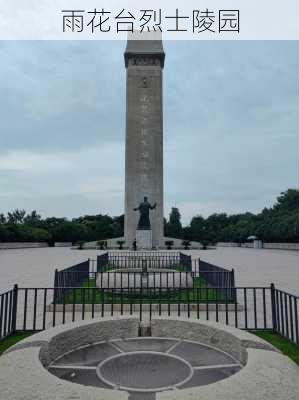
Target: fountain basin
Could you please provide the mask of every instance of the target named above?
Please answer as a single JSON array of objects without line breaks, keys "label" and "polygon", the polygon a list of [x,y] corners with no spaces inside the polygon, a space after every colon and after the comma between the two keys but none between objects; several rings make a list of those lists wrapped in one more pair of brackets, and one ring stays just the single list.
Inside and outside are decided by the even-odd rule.
[{"label": "fountain basin", "polygon": [[68,400],[72,399],[91,400],[154,399],[158,400],[185,399],[198,400],[209,399],[236,400],[241,398],[247,400],[262,398],[266,400],[296,400],[299,388],[298,377],[298,367],[266,342],[255,336],[243,331],[216,323],[197,320],[161,317],[153,318],[151,325],[151,337],[137,337],[139,329],[139,319],[125,316],[114,318],[105,318],[95,321],[83,321],[50,329],[27,338],[11,348],[0,359],[0,374],[1,398],[15,400],[37,398],[41,400]]}]

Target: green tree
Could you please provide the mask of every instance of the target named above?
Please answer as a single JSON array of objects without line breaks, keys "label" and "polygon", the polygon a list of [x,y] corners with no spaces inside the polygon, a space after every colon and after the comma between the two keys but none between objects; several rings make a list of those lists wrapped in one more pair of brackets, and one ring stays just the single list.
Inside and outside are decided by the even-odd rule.
[{"label": "green tree", "polygon": [[6,217],[2,212],[0,215],[0,224],[5,224],[6,222]]},{"label": "green tree", "polygon": [[275,211],[284,212],[299,211],[299,190],[293,189],[289,189],[285,192],[281,192],[281,194],[277,199],[277,201],[273,208]]},{"label": "green tree", "polygon": [[70,242],[75,243],[75,242],[84,240],[86,231],[85,232],[85,228],[83,225],[76,222],[67,221],[63,221],[63,222],[54,226],[51,230],[51,235],[54,241],[57,242],[65,242],[63,241]]},{"label": "green tree", "polygon": [[192,238],[192,240],[198,241],[198,242],[204,239],[205,229],[205,220],[202,216],[198,215],[194,217],[193,217],[191,221],[190,226]]},{"label": "green tree", "polygon": [[22,223],[26,214],[26,212],[25,210],[15,209],[14,211],[10,212],[8,212],[7,219],[8,223],[11,224],[15,224]]},{"label": "green tree", "polygon": [[166,224],[166,236],[176,238],[181,238],[182,236],[182,232],[181,215],[178,208],[174,207],[173,206],[169,215],[169,220]]},{"label": "green tree", "polygon": [[41,215],[38,214],[36,210],[34,210],[29,214],[27,214],[24,218],[24,223],[33,226],[39,226],[41,223]]},{"label": "green tree", "polygon": [[[189,225],[182,228],[180,211],[176,207],[172,208],[168,222],[164,217],[164,228],[165,236],[205,242],[230,241],[241,242],[246,241],[248,236],[254,235],[266,242],[299,242],[299,189],[289,189],[279,195],[272,208],[265,208],[257,215],[248,212],[241,214],[227,215],[223,213],[215,213],[205,218],[199,215],[194,216]],[[70,221],[65,218],[50,217],[44,219],[34,210],[26,215],[26,210],[16,209],[6,214],[0,213],[0,241],[69,241],[73,242],[84,241],[96,241],[123,236],[124,222],[124,215],[113,217],[101,214],[81,216]]]}]

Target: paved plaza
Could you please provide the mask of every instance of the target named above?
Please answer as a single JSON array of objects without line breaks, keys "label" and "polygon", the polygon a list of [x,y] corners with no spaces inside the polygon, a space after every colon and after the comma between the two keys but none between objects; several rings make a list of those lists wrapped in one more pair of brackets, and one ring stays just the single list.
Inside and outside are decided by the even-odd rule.
[{"label": "paved plaza", "polygon": [[192,251],[192,258],[200,257],[204,261],[229,269],[234,268],[235,274],[236,286],[257,286],[268,285],[272,282],[278,287],[283,290],[290,291],[291,293],[299,295],[299,251],[274,250],[262,249],[238,248],[218,248],[214,250],[198,251]]},{"label": "paved plaza", "polygon": [[[235,269],[236,286],[268,286],[272,281],[279,288],[299,295],[299,253],[290,251],[264,250],[229,248],[220,248],[212,250],[190,251],[194,260],[199,257],[203,260],[223,267]],[[54,273],[55,268],[62,269],[90,258],[94,260],[99,252],[95,250],[73,250],[69,248],[43,248],[39,249],[9,250],[0,252],[0,267],[1,279],[0,288],[1,292],[11,288],[15,282],[21,287],[53,287]],[[264,319],[262,291],[257,289],[257,294],[256,327],[271,326],[271,306],[270,291],[266,292],[265,301],[267,312],[266,322]],[[248,327],[255,327],[253,293],[250,289],[247,294]],[[29,313],[27,319],[27,326],[33,326],[34,291],[30,291],[28,298],[28,305]],[[37,312],[38,326],[41,327],[43,311],[43,292],[39,291],[37,298]],[[235,325],[235,315],[233,310],[227,314],[222,310],[218,316],[220,322]],[[200,313],[200,318],[216,320],[215,310],[210,307],[209,317],[203,309]],[[244,312],[238,312],[238,325],[241,329],[246,327],[246,320]],[[244,308],[244,294],[241,289],[238,293],[237,301],[240,306]],[[18,309],[24,308],[24,292],[21,292],[18,301]],[[50,327],[53,322],[53,314],[49,312],[46,319],[46,326]],[[75,320],[81,319],[81,307],[76,310]],[[73,317],[71,312],[66,312],[65,321],[71,321]],[[52,300],[52,293],[50,290],[45,303],[49,304]],[[18,326],[22,327],[23,321],[21,312],[18,319]],[[135,305],[132,309],[133,314],[139,313],[139,306]],[[111,313],[111,307],[108,303],[105,307],[105,313]],[[85,319],[91,318],[90,310],[86,308]],[[197,318],[197,310],[191,310],[190,316]],[[170,309],[172,313],[177,314],[176,306],[172,305]],[[59,312],[59,318],[55,323],[61,323],[63,314]],[[158,313],[157,307],[153,307],[152,311],[153,315]],[[115,316],[121,311],[116,308],[114,309]],[[162,314],[167,313],[167,308],[162,310]],[[187,313],[182,308],[182,314]],[[96,309],[97,314],[101,311]]]},{"label": "paved plaza", "polygon": [[[277,287],[295,294],[299,294],[299,252],[294,251],[272,250],[244,249],[238,248],[220,248],[213,250],[195,250],[187,252],[194,258],[200,257],[203,260],[227,268],[235,268],[236,285],[254,286],[267,285],[273,281]],[[16,283],[24,287],[50,287],[53,285],[54,273],[55,268],[62,269],[84,260],[88,258],[95,259],[98,252],[94,250],[72,250],[69,248],[44,248],[40,249],[31,249],[9,250],[0,251],[0,292],[12,287]]]},{"label": "paved plaza", "polygon": [[22,287],[52,287],[54,280],[54,272],[56,268],[60,270],[90,258],[96,258],[96,251],[72,250],[69,248],[58,248],[23,249],[13,250],[4,250],[0,251],[0,292],[11,288],[16,282]]}]

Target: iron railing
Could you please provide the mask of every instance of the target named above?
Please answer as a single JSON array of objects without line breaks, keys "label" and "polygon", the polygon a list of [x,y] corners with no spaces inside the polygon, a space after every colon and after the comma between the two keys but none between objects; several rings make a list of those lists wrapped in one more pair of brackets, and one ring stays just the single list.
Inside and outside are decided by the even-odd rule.
[{"label": "iron railing", "polygon": [[54,287],[58,288],[55,293],[57,297],[56,302],[63,296],[63,292],[67,292],[70,287],[82,286],[84,283],[89,281],[90,275],[90,259],[86,260],[86,261],[79,263],[60,271],[56,268],[54,275]]},{"label": "iron railing", "polygon": [[[177,252],[172,256],[167,257],[155,255],[145,260],[138,255],[138,252],[125,252],[134,254],[127,256],[122,254],[122,256],[111,254],[107,252],[98,256],[96,260],[88,260],[60,271],[55,270],[54,287],[60,288],[56,291],[56,301],[60,301],[62,297],[63,291],[67,292],[69,287],[98,287],[102,289],[114,289],[121,288],[135,290],[139,290],[143,288],[150,288],[154,290],[161,286],[170,289],[182,289],[186,288],[201,289],[207,286],[212,287],[227,288],[222,290],[222,296],[228,296],[230,302],[234,300],[235,293],[233,289],[235,285],[234,278],[234,272],[202,261],[200,259],[191,261],[191,257],[187,255]],[[148,276],[146,273],[141,275],[140,271],[149,271]]]},{"label": "iron railing", "polygon": [[[297,345],[299,345],[298,325],[298,296],[276,289],[273,284],[268,287],[234,287],[234,301],[230,302],[229,293],[230,288],[215,288],[211,287],[174,290],[166,287],[158,288],[141,288],[136,291],[124,288],[120,289],[114,289],[79,287],[21,288],[17,287],[0,295],[0,340],[17,331],[35,331],[44,330],[52,326],[85,319],[126,314],[139,316],[140,320],[151,318],[155,315],[166,315],[178,317],[189,317],[215,321],[242,329],[251,330],[273,330]],[[56,295],[59,290],[62,296]]]},{"label": "iron railing", "polygon": [[109,251],[109,255],[112,257],[124,256],[139,257],[159,257],[164,256],[162,257],[172,256],[179,257],[180,253],[179,251],[151,251],[152,250],[142,251],[138,250],[136,251],[127,250],[123,251]]},{"label": "iron railing", "polygon": [[195,268],[194,268],[197,273],[202,275],[205,280],[207,281],[210,286],[223,287],[234,287],[235,284],[234,269],[229,270],[212,264],[206,262],[199,259],[197,263],[195,263]]},{"label": "iron railing", "polygon": [[186,255],[179,252],[152,252],[129,251],[125,252],[109,252],[102,254],[97,257],[97,272],[104,272],[110,269],[145,269],[143,268],[151,269],[156,268],[163,269],[172,268],[180,266],[185,271],[191,271],[191,256]]},{"label": "iron railing", "polygon": [[0,340],[10,335],[16,331],[16,326],[17,304],[18,288],[16,284],[13,289],[0,294]]},{"label": "iron railing", "polygon": [[284,291],[277,289],[276,290],[273,284],[271,287],[273,303],[272,304],[274,318],[273,321],[273,327],[274,331],[278,333],[282,336],[287,338],[294,343],[299,344],[299,333],[298,322],[299,318],[298,313],[298,308],[299,296],[294,295]]}]

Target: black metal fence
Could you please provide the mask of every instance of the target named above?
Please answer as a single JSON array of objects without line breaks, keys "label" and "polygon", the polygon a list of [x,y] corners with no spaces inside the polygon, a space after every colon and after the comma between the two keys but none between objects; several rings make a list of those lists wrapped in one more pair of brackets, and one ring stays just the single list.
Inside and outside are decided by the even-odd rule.
[{"label": "black metal fence", "polygon": [[273,322],[273,327],[274,331],[287,338],[294,343],[299,345],[298,312],[298,305],[299,297],[284,291],[277,289],[276,290],[273,284],[271,287],[273,304],[272,303],[274,317]]},{"label": "black metal fence", "polygon": [[129,251],[125,250],[127,251],[109,251],[109,255],[112,257],[124,256],[128,256],[135,257],[133,256],[140,257],[146,257],[144,258],[151,257],[166,257],[168,256],[179,257],[180,253],[179,251],[139,251],[141,250],[133,251]]},{"label": "black metal fence", "polygon": [[139,316],[140,320],[151,318],[155,315],[166,315],[178,317],[189,317],[210,320],[248,330],[272,330],[279,333],[292,342],[299,345],[298,325],[298,296],[277,289],[272,285],[268,287],[235,287],[235,301],[231,304],[228,294],[223,297],[224,292],[229,293],[228,288],[215,288],[211,287],[174,290],[166,287],[153,289],[141,288],[136,292],[125,289],[103,289],[83,287],[27,288],[19,288],[15,285],[14,289],[0,295],[0,340],[19,330],[38,331],[54,326],[74,321],[100,317],[126,314]]},{"label": "black metal fence", "polygon": [[235,279],[234,273],[234,269],[229,270],[222,267],[217,266],[198,259],[199,260],[194,260],[194,265],[193,270],[196,276],[201,276],[209,287],[228,288],[229,292],[229,296],[233,299],[234,295]]},{"label": "black metal fence", "polygon": [[96,263],[96,269],[94,269],[94,263],[93,265],[92,272],[104,272],[107,268],[108,262],[109,264],[109,259],[108,252],[105,253],[97,256]]},{"label": "black metal fence", "polygon": [[[298,296],[276,289],[273,284],[268,287],[235,287],[234,270],[229,270],[198,260],[191,261],[191,257],[178,252],[167,253],[168,257],[160,255],[159,260],[176,263],[175,265],[183,266],[183,271],[171,271],[155,272],[143,275],[139,272],[124,272],[121,267],[119,272],[113,271],[106,273],[107,267],[114,263],[119,267],[119,263],[126,263],[134,257],[134,268],[139,259],[138,252],[125,252],[120,259],[119,251],[115,254],[106,252],[94,260],[87,260],[61,271],[55,270],[54,288],[19,288],[16,284],[13,289],[0,295],[0,340],[19,330],[44,330],[51,326],[81,319],[128,313],[138,315],[140,319],[149,318],[156,314],[160,315],[183,316],[212,320],[247,330],[271,329],[299,346],[298,319]],[[153,260],[158,256],[154,251]]]},{"label": "black metal fence", "polygon": [[154,269],[165,269],[179,267],[184,271],[191,271],[192,267],[191,256],[186,255],[179,252],[154,252],[150,251],[144,252],[136,251],[127,251],[125,252],[108,252],[98,256],[97,259],[97,272],[106,272],[107,270],[120,269]]},{"label": "black metal fence", "polygon": [[64,292],[68,292],[68,288],[74,287],[78,287],[83,286],[84,282],[89,281],[90,273],[90,259],[74,265],[70,267],[60,271],[56,269],[54,276],[54,287],[58,288],[56,292],[55,291],[56,301],[62,298]]},{"label": "black metal fence", "polygon": [[184,266],[185,271],[187,272],[187,271],[191,272],[192,270],[192,261],[191,256],[181,253],[179,253],[179,265]]},{"label": "black metal fence", "polygon": [[13,289],[0,294],[0,340],[10,335],[16,331],[17,299],[18,293],[18,289],[16,284]]},{"label": "black metal fence", "polygon": [[224,268],[211,264],[201,260],[197,260],[199,261],[195,265],[195,271],[202,276],[209,285],[214,287],[229,287],[233,288],[235,285],[234,269],[228,270]]},{"label": "black metal fence", "polygon": [[[102,289],[130,289],[151,288],[155,290],[161,286],[170,289],[182,289],[186,288],[201,289],[207,286],[212,287],[226,288],[223,292],[223,296],[228,296],[230,302],[234,300],[234,272],[202,261],[199,259],[192,261],[190,256],[177,252],[172,253],[166,257],[162,251],[163,256],[157,256],[157,252],[153,252],[153,256],[146,259],[142,258],[139,254],[141,252],[124,252],[110,253],[106,252],[98,256],[96,260],[91,259],[60,271],[55,271],[54,287],[64,288],[85,286],[90,287],[98,287]],[[60,288],[57,292],[57,301],[61,300],[62,292]],[[148,275],[144,274],[141,276],[140,271],[149,271]]]}]

